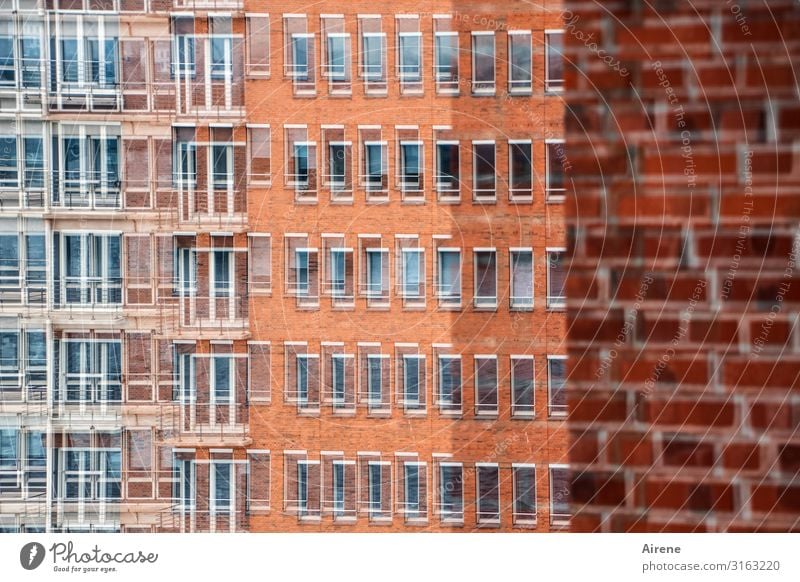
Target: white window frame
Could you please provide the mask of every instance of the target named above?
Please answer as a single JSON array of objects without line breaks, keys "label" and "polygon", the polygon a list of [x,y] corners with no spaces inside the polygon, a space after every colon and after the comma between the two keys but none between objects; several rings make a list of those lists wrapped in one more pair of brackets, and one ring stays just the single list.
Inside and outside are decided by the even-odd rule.
[{"label": "white window frame", "polygon": [[566,253],[566,248],[560,247],[546,247],[547,271],[547,310],[560,311],[566,309],[566,296],[558,297],[553,297],[550,295],[551,287],[550,262],[550,255],[553,253],[561,253],[563,257]]},{"label": "white window frame", "polygon": [[[535,259],[532,247],[511,247],[509,251],[509,308],[513,311],[532,311],[535,305]],[[516,273],[514,268],[515,262],[515,256],[525,254],[530,255],[531,261],[531,269],[530,273],[531,287],[531,293],[530,297],[524,297],[522,303],[514,294],[515,275]]]},{"label": "white window frame", "polygon": [[[534,355],[520,355],[514,354],[510,356],[511,367],[509,372],[510,378],[511,414],[512,418],[518,418],[529,419],[535,417],[536,393],[536,365]],[[531,381],[532,385],[531,390],[531,410],[518,410],[515,405],[516,398],[515,387],[515,368],[514,364],[515,360],[531,360]]]},{"label": "white window frame", "polygon": [[[508,85],[510,94],[519,95],[524,95],[531,94],[533,87],[533,75],[532,30],[509,30],[508,33]],[[512,59],[513,52],[512,49],[512,43],[517,39],[528,35],[528,49],[530,57],[530,81],[525,85],[521,85],[519,81],[515,81],[512,77],[514,66]]]},{"label": "white window frame", "polygon": [[[497,79],[497,49],[496,36],[494,31],[472,31],[471,36],[472,87],[473,95],[493,95],[496,93]],[[491,35],[492,41],[493,73],[491,81],[476,81],[477,65],[476,61],[477,51],[477,37],[487,37]],[[477,84],[490,84],[492,87],[484,88],[478,88]]]},{"label": "white window frame", "polygon": [[[498,307],[498,253],[496,248],[492,247],[475,247],[473,250],[473,304],[476,309],[484,309],[493,310]],[[493,297],[484,299],[478,296],[479,284],[478,259],[479,254],[489,254],[493,255],[494,269],[494,279],[493,284],[495,293]]]},{"label": "white window frame", "polygon": [[[548,416],[552,418],[565,418],[567,415],[566,405],[564,405],[564,410],[555,410],[556,405],[552,404],[552,397],[553,393],[552,388],[552,380],[550,364],[551,361],[561,361],[566,362],[568,356],[564,355],[547,355],[547,376],[548,398]],[[566,391],[566,367],[565,370],[565,374],[563,381],[565,385],[562,389]]]}]

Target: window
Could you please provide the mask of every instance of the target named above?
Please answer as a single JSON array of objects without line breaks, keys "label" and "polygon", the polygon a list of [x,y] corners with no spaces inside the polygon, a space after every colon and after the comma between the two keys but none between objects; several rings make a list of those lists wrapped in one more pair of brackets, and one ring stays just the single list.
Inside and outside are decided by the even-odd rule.
[{"label": "window", "polygon": [[438,192],[458,192],[460,188],[459,142],[439,141],[436,145],[437,158],[436,161],[436,187]]},{"label": "window", "polygon": [[0,234],[0,287],[6,286],[17,287],[20,285],[20,267],[19,236],[16,234]]},{"label": "window", "polygon": [[57,395],[57,400],[71,402],[119,402],[122,398],[122,376],[121,343],[117,341],[85,341],[74,339],[67,339],[62,342],[61,359],[60,391]]},{"label": "window", "polygon": [[252,233],[248,236],[249,248],[249,255],[248,259],[249,271],[249,287],[251,292],[267,292],[271,291],[271,238],[262,234]]},{"label": "window", "polygon": [[472,88],[474,93],[481,94],[493,94],[495,91],[495,36],[493,31],[486,32],[472,32],[472,54],[473,77]]},{"label": "window", "polygon": [[232,295],[233,291],[232,281],[233,277],[233,251],[222,251],[218,250],[212,252],[213,262],[213,276],[212,287],[214,291],[214,296],[219,297],[223,297]]},{"label": "window", "polygon": [[346,356],[343,354],[333,354],[331,360],[332,388],[333,404],[334,408],[340,408],[344,407],[346,402],[345,398],[346,390]]},{"label": "window", "polygon": [[565,251],[561,250],[547,250],[548,270],[548,288],[547,307],[551,309],[563,309],[566,305],[565,285],[566,281],[566,274],[563,263],[564,259]]},{"label": "window", "polygon": [[233,397],[233,389],[232,358],[229,356],[214,356],[212,359],[213,372],[212,373],[212,392],[213,402],[219,404],[228,404],[232,403]]},{"label": "window", "polygon": [[386,290],[386,282],[384,276],[384,261],[388,261],[388,256],[384,249],[378,248],[366,249],[366,290],[368,298],[378,298],[383,297]]},{"label": "window", "polygon": [[214,144],[212,147],[212,161],[213,159],[212,181],[214,189],[218,189],[226,190],[232,188],[233,184],[233,149],[231,145],[225,144]]},{"label": "window", "polygon": [[459,61],[458,32],[436,32],[434,49],[435,53],[435,77],[438,90],[448,92],[458,91]]},{"label": "window", "polygon": [[400,186],[403,192],[410,191],[419,191],[422,187],[422,142],[416,141],[400,141]]},{"label": "window", "polygon": [[346,144],[343,142],[330,142],[328,145],[328,152],[330,173],[328,177],[328,180],[332,190],[341,190],[346,188],[346,162],[347,158],[346,149]]},{"label": "window", "polygon": [[384,190],[388,187],[387,175],[386,144],[382,142],[365,142],[363,151],[364,153],[364,185],[368,191],[379,191]]},{"label": "window", "polygon": [[270,38],[269,33],[270,23],[269,16],[264,14],[252,14],[246,16],[247,26],[247,73],[251,75],[269,75],[270,71]]},{"label": "window", "polygon": [[[14,51],[14,36],[0,36],[0,86],[13,86],[15,82]],[[9,34],[10,31],[4,30],[3,34]],[[5,28],[5,23],[0,23],[1,27]]]},{"label": "window", "polygon": [[35,431],[29,431],[26,435],[26,447],[25,464],[29,467],[46,467],[47,449],[46,441],[47,437],[45,432]]},{"label": "window", "polygon": [[197,161],[195,137],[195,131],[193,127],[174,127],[174,182],[178,189],[182,189],[187,188],[196,184],[197,172]]},{"label": "window", "polygon": [[511,356],[511,390],[512,416],[523,417],[529,417],[534,415],[534,360],[532,356]]},{"label": "window", "polygon": [[308,143],[300,142],[295,142],[293,145],[294,174],[293,179],[295,186],[302,188],[308,187],[310,174],[310,164],[309,162],[310,148]]},{"label": "window", "polygon": [[13,136],[2,136],[0,139],[0,188],[18,188],[19,184],[19,177],[17,161],[17,139]]},{"label": "window", "polygon": [[530,31],[509,31],[508,35],[509,47],[509,91],[512,93],[530,93],[532,90],[532,36]]},{"label": "window", "polygon": [[529,199],[532,195],[532,149],[530,141],[509,141],[509,185],[511,198],[524,198]]},{"label": "window", "polygon": [[545,51],[546,55],[545,88],[545,92],[560,92],[564,90],[563,47],[563,31],[545,31]]},{"label": "window", "polygon": [[419,248],[403,248],[401,251],[401,286],[404,300],[418,300],[424,298],[424,250]]},{"label": "window", "polygon": [[440,305],[445,305],[458,306],[461,302],[461,253],[459,249],[440,249],[438,251],[438,287],[437,291],[440,303]]},{"label": "window", "polygon": [[16,470],[18,465],[18,431],[15,429],[0,429],[0,469],[11,469]]},{"label": "window", "polygon": [[533,308],[533,254],[531,249],[513,249],[510,251],[511,285],[510,308],[516,310],[526,310]]},{"label": "window", "polygon": [[341,517],[345,515],[345,464],[340,461],[333,461],[332,465],[333,475],[333,513],[334,517]]},{"label": "window", "polygon": [[475,395],[476,400],[475,411],[477,415],[496,415],[498,411],[498,381],[497,358],[494,356],[475,356]]},{"label": "window", "polygon": [[494,200],[496,195],[496,151],[495,142],[473,142],[473,192],[475,200],[487,199]]},{"label": "window", "polygon": [[122,298],[121,287],[121,235],[81,234],[64,234],[61,252],[62,277],[57,286],[61,302],[68,304],[112,304],[121,303]]},{"label": "window", "polygon": [[440,514],[443,520],[448,521],[463,521],[463,482],[462,465],[459,463],[443,463],[439,464],[439,475],[440,479],[439,486]]},{"label": "window", "polygon": [[515,524],[522,523],[535,523],[537,512],[536,487],[536,474],[534,465],[516,464],[512,466],[513,476],[513,520]]},{"label": "window", "polygon": [[492,523],[499,524],[500,518],[499,466],[495,464],[476,464],[476,470],[477,502],[476,506],[477,520],[480,523]]},{"label": "window", "polygon": [[294,258],[295,284],[295,293],[300,296],[309,295],[311,287],[310,272],[310,259],[311,251],[308,249],[296,249]]},{"label": "window", "polygon": [[[118,127],[83,126],[79,129],[62,127],[63,132],[60,140],[54,144],[59,163],[54,172],[53,203],[70,207],[91,206],[118,207],[120,203],[119,190],[119,137],[107,135],[113,131],[119,131]],[[95,134],[82,137],[78,135],[77,130]],[[66,132],[77,131],[72,136]]]},{"label": "window", "polygon": [[497,306],[497,263],[496,252],[494,249],[488,250],[476,250],[474,252],[474,267],[475,287],[474,304],[476,308],[493,308]]},{"label": "window", "polygon": [[309,507],[308,500],[308,464],[303,461],[297,461],[297,499],[298,515],[302,516],[307,514]]},{"label": "window", "polygon": [[371,518],[379,517],[382,512],[382,487],[383,483],[382,474],[382,464],[379,462],[368,462],[368,485],[369,495],[368,500],[369,504],[368,507]]},{"label": "window", "polygon": [[384,390],[383,383],[383,379],[384,357],[379,354],[369,354],[367,357],[367,383],[368,405],[371,410],[378,409],[383,407],[383,394]]},{"label": "window", "polygon": [[73,500],[102,500],[119,499],[120,495],[121,467],[121,449],[97,449],[65,448],[60,451],[63,470],[57,473],[60,477],[61,492],[64,499]]},{"label": "window", "polygon": [[401,84],[417,83],[421,82],[421,71],[422,67],[421,58],[421,33],[417,32],[401,32],[399,35],[399,42],[398,53],[400,78]]},{"label": "window", "polygon": [[367,84],[381,82],[385,80],[384,62],[385,58],[385,35],[382,33],[369,33],[365,32],[362,36],[362,74]]},{"label": "window", "polygon": [[330,251],[330,284],[331,292],[334,297],[339,296],[344,296],[346,291],[346,265],[347,249],[333,248]]},{"label": "window", "polygon": [[24,183],[26,189],[40,189],[44,187],[44,160],[43,139],[39,137],[24,137],[23,141],[25,162],[24,173]]},{"label": "window", "polygon": [[438,381],[440,411],[445,412],[461,412],[461,358],[458,356],[450,356],[440,355],[438,359],[439,376]]},{"label": "window", "polygon": [[302,355],[297,355],[296,360],[296,392],[298,405],[301,407],[309,403],[309,360],[308,356]]},{"label": "window", "polygon": [[560,201],[564,200],[565,190],[564,173],[567,165],[567,161],[564,146],[563,140],[550,140],[546,142],[546,196],[548,201]]},{"label": "window", "polygon": [[[26,278],[27,284],[31,287],[45,286],[46,276],[46,262],[45,239],[44,235],[29,234],[25,236],[26,252]],[[0,251],[0,258],[2,254]]]},{"label": "window", "polygon": [[348,51],[347,46],[349,42],[349,35],[337,33],[327,33],[327,58],[326,62],[327,76],[332,83],[340,83],[348,81]]},{"label": "window", "polygon": [[566,377],[566,358],[562,356],[548,356],[548,411],[550,416],[557,416],[561,417],[566,416],[567,412]]},{"label": "window", "polygon": [[228,16],[210,16],[209,21],[211,53],[210,75],[212,79],[220,79],[232,76],[232,19]]},{"label": "window", "polygon": [[419,409],[423,407],[422,403],[421,384],[425,374],[424,365],[424,356],[413,354],[405,354],[402,359],[403,371],[403,393],[402,397],[404,408],[407,410]]},{"label": "window", "polygon": [[183,76],[194,77],[196,72],[194,26],[194,20],[193,16],[176,16],[172,18],[172,35],[174,39],[173,54],[173,75],[178,76]]},{"label": "window", "polygon": [[27,369],[45,368],[46,364],[46,334],[42,331],[26,331],[27,353]]},{"label": "window", "polygon": [[406,519],[414,519],[420,517],[423,511],[422,502],[422,489],[423,485],[422,480],[424,478],[425,468],[424,464],[416,462],[405,462],[403,465],[403,486],[404,500],[403,511]]},{"label": "window", "polygon": [[290,69],[290,76],[297,81],[308,81],[310,72],[309,55],[309,43],[310,35],[304,34],[291,34],[291,41],[292,61]]},{"label": "window", "polygon": [[213,494],[211,501],[211,511],[227,510],[233,507],[232,500],[232,483],[233,463],[224,461],[212,461],[212,482],[211,487]]},{"label": "window", "polygon": [[551,524],[567,524],[571,516],[570,503],[570,476],[569,467],[565,465],[550,465],[549,469],[550,473],[550,494],[551,516]]},{"label": "window", "polygon": [[185,453],[173,453],[173,471],[176,478],[174,496],[180,509],[184,511],[189,510],[195,506],[196,495],[195,482],[196,471],[194,459],[184,457]]}]

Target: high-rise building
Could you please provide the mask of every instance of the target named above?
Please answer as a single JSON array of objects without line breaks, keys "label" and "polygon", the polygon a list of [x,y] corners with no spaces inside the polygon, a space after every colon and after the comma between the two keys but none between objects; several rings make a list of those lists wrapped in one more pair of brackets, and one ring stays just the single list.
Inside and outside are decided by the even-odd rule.
[{"label": "high-rise building", "polygon": [[0,531],[239,531],[564,530],[569,518],[564,382],[564,170],[560,2],[443,0],[374,2],[215,0],[0,0]]}]

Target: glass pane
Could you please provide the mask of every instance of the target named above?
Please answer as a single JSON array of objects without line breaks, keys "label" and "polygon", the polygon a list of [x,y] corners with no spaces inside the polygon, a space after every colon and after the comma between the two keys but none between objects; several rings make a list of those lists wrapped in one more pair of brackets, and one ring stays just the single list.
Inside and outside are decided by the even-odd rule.
[{"label": "glass pane", "polygon": [[409,36],[401,35],[399,39],[400,59],[400,69],[401,81],[407,82],[420,80],[421,74],[420,36],[415,35]]}]

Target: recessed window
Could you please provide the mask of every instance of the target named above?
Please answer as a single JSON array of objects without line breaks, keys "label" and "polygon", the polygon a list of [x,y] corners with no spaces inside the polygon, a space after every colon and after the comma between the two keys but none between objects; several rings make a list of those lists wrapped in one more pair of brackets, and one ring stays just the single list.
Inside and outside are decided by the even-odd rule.
[{"label": "recessed window", "polygon": [[515,465],[512,467],[513,475],[513,520],[515,524],[522,523],[535,523],[537,515],[536,486],[536,473],[534,465]]},{"label": "recessed window", "polygon": [[565,189],[564,174],[567,163],[565,148],[563,140],[546,142],[546,194],[548,201],[562,201],[565,194]]},{"label": "recessed window", "polygon": [[401,168],[400,179],[400,184],[402,191],[419,191],[422,187],[422,143],[415,141],[404,141],[400,143],[400,164]]},{"label": "recessed window", "polygon": [[461,252],[457,249],[439,249],[438,254],[438,268],[437,273],[438,277],[437,294],[441,305],[458,306],[461,302]]},{"label": "recessed window", "polygon": [[421,80],[421,33],[411,32],[399,33],[399,42],[398,51],[400,80],[401,84],[414,83],[419,83]]},{"label": "recessed window", "polygon": [[545,32],[545,47],[546,59],[545,82],[545,90],[548,92],[560,92],[564,90],[563,43],[563,31]]},{"label": "recessed window", "polygon": [[567,412],[566,381],[566,358],[559,356],[548,356],[548,407],[549,415],[561,417],[566,416]]},{"label": "recessed window", "polygon": [[459,57],[458,36],[458,32],[436,32],[434,49],[435,53],[435,78],[438,90],[443,91],[458,91],[459,64]]},{"label": "recessed window", "polygon": [[533,255],[532,250],[524,249],[510,251],[511,284],[510,307],[516,310],[525,310],[533,308]]},{"label": "recessed window", "polygon": [[461,370],[461,358],[457,356],[440,355],[438,359],[438,385],[439,407],[441,412],[460,412],[462,399]]},{"label": "recessed window", "polygon": [[310,74],[309,47],[309,36],[305,34],[292,34],[291,39],[292,62],[290,72],[295,81],[308,81]]},{"label": "recessed window", "polygon": [[329,80],[336,83],[344,82],[348,80],[348,50],[349,36],[345,34],[335,34],[329,33],[327,36],[327,73]]},{"label": "recessed window", "polygon": [[493,94],[495,91],[496,76],[495,65],[495,36],[493,32],[472,33],[472,52],[473,76],[472,89],[475,94]]},{"label": "recessed window", "polygon": [[440,515],[444,521],[463,521],[463,472],[461,463],[440,463],[439,470],[439,487]]},{"label": "recessed window", "polygon": [[512,416],[523,417],[529,417],[534,415],[534,360],[532,356],[511,356],[511,392]]},{"label": "recessed window", "polygon": [[439,141],[436,145],[436,187],[438,192],[458,192],[460,188],[460,175],[459,142]]},{"label": "recessed window", "polygon": [[474,250],[474,273],[475,279],[474,304],[476,308],[493,308],[497,306],[497,259],[495,250]]},{"label": "recessed window", "polygon": [[404,300],[418,300],[424,298],[424,250],[419,248],[404,248],[401,252],[401,286]]},{"label": "recessed window", "polygon": [[566,305],[565,282],[566,284],[566,271],[564,267],[565,252],[561,250],[551,250],[547,252],[548,270],[548,288],[547,307],[554,309],[563,309]]},{"label": "recessed window", "polygon": [[564,465],[549,465],[550,489],[551,523],[558,525],[567,524],[571,516],[570,501],[570,471],[568,466]]},{"label": "recessed window", "polygon": [[423,408],[421,390],[422,386],[421,383],[425,373],[423,356],[413,354],[407,354],[402,357],[403,375],[402,383],[403,393],[403,405],[406,410],[413,410]]},{"label": "recessed window", "polygon": [[513,93],[530,93],[532,89],[532,37],[530,31],[509,31],[508,37],[509,41],[509,90]]},{"label": "recessed window", "polygon": [[532,195],[532,146],[530,141],[513,141],[509,143],[509,184],[510,194],[512,198],[530,198]]},{"label": "recessed window", "polygon": [[498,381],[497,358],[494,356],[475,356],[475,410],[477,415],[495,415],[498,411]]},{"label": "recessed window", "polygon": [[332,390],[333,404],[334,408],[339,408],[344,407],[346,400],[346,372],[345,357],[340,354],[333,354],[331,361],[332,368],[331,372],[332,380]]},{"label": "recessed window", "polygon": [[478,464],[476,467],[477,495],[477,502],[476,506],[477,520],[480,523],[492,523],[499,524],[500,516],[500,500],[499,467],[496,465],[490,465]]},{"label": "recessed window", "polygon": [[494,200],[496,195],[496,147],[494,142],[473,142],[473,192],[475,200],[487,199]]},{"label": "recessed window", "polygon": [[364,33],[362,37],[362,74],[366,83],[378,83],[385,81],[385,70],[384,66],[385,58],[385,35],[382,33]]}]

